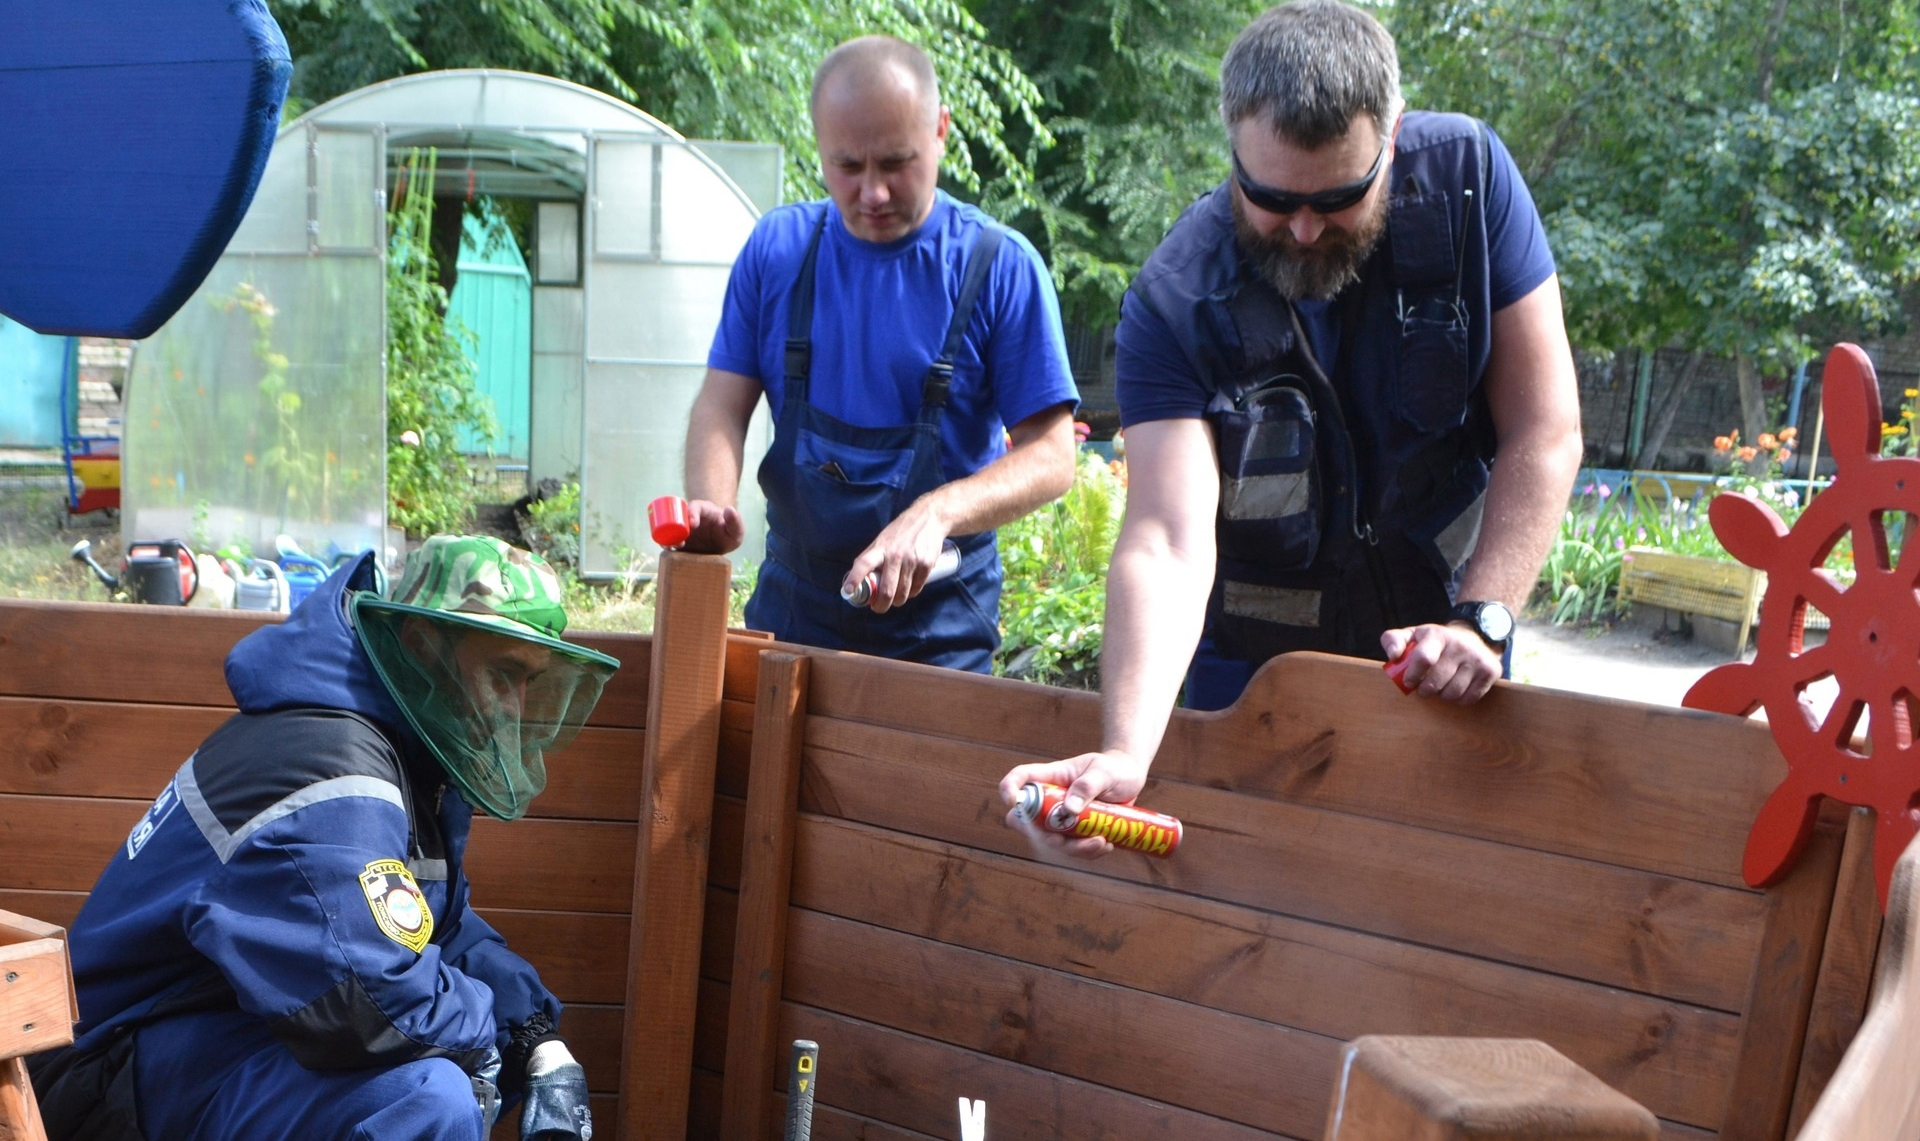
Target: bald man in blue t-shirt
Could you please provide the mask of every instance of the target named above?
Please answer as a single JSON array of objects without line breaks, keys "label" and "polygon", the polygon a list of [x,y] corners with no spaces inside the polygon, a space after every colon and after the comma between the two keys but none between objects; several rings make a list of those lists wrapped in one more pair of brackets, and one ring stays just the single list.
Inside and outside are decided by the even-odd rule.
[{"label": "bald man in blue t-shirt", "polygon": [[[1072,412],[1077,401],[1050,276],[1029,242],[935,188],[950,123],[929,60],[918,48],[887,37],[865,37],[835,48],[816,71],[812,96],[815,132],[830,200],[784,206],[761,219],[733,269],[705,380],[692,410],[686,452],[686,486],[693,532],[686,549],[724,554],[746,537],[736,502],[749,418],[764,393],[775,419],[774,441],[757,473],[768,502],[768,557],[745,615],[748,625],[789,641],[987,672],[998,641],[999,563],[992,530],[1065,493],[1075,470]],[[950,538],[959,551],[959,573],[936,583],[927,579]],[[840,595],[872,574],[878,583],[866,608],[850,607]]]}]

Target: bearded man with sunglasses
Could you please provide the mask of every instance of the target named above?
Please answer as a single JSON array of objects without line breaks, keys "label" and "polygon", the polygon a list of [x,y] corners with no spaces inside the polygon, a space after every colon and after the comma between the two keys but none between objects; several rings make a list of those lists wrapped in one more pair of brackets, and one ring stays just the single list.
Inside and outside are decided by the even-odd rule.
[{"label": "bearded man with sunglasses", "polygon": [[[1527,597],[1564,508],[1582,452],[1575,378],[1553,264],[1538,215],[1511,157],[1486,125],[1464,115],[1402,111],[1395,45],[1376,19],[1337,0],[1299,0],[1267,11],[1241,32],[1222,63],[1222,106],[1233,176],[1187,210],[1129,288],[1117,333],[1117,386],[1130,470],[1129,507],[1109,572],[1103,658],[1103,751],[1012,771],[1001,786],[1008,803],[1028,779],[1068,785],[1070,807],[1094,798],[1127,801],[1139,791],[1177,694],[1200,710],[1231,705],[1262,661],[1295,649],[1407,661],[1403,679],[1420,694],[1462,704],[1480,700],[1506,668],[1514,613]],[[1096,855],[1106,842],[1087,838],[1066,846]]]}]

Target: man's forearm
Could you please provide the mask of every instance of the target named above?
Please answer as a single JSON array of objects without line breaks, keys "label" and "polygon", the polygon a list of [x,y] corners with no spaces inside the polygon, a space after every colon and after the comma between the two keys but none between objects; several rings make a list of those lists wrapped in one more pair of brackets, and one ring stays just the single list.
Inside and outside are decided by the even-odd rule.
[{"label": "man's forearm", "polygon": [[1061,411],[1058,424],[1016,443],[1006,454],[970,476],[947,483],[921,497],[909,510],[926,511],[941,521],[947,534],[966,535],[987,531],[1024,516],[1040,506],[1060,497],[1071,485],[1074,476],[1075,450],[1068,413]]},{"label": "man's forearm", "polygon": [[685,489],[687,499],[704,500],[726,507],[735,506],[743,469],[747,418],[740,416],[737,408],[728,407],[727,396],[708,385],[698,395],[690,414],[684,461]]},{"label": "man's forearm", "polygon": [[1517,441],[1502,449],[1492,469],[1479,541],[1461,587],[1460,598],[1501,602],[1517,613],[1525,604],[1558,530],[1581,459],[1581,440],[1577,435],[1556,437],[1537,442]]},{"label": "man's forearm", "polygon": [[1101,663],[1103,751],[1122,752],[1149,764],[1157,750],[1201,632],[1215,568],[1212,549],[1183,554],[1158,542],[1128,541],[1124,533],[1109,568]]}]

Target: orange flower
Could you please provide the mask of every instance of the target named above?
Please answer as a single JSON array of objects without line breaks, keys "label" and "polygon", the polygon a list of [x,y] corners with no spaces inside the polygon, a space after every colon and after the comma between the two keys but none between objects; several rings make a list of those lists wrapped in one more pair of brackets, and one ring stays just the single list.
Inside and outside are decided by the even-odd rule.
[{"label": "orange flower", "polygon": [[1782,446],[1775,454],[1774,459],[1784,464],[1791,456],[1791,450]]},{"label": "orange flower", "polygon": [[1763,433],[1758,438],[1758,447],[1764,451],[1773,451],[1778,445],[1778,441],[1772,433]]},{"label": "orange flower", "polygon": [[1731,450],[1733,446],[1733,439],[1728,436],[1720,436],[1715,438],[1714,443],[1715,450],[1719,452],[1726,452]]},{"label": "orange flower", "polygon": [[1739,449],[1737,453],[1739,459],[1743,462],[1751,462],[1756,458],[1758,451],[1755,447],[1749,446],[1744,446]]},{"label": "orange flower", "polygon": [[1792,427],[1788,427],[1781,430],[1778,434],[1779,440],[1784,443],[1790,443],[1797,438],[1797,428]]}]

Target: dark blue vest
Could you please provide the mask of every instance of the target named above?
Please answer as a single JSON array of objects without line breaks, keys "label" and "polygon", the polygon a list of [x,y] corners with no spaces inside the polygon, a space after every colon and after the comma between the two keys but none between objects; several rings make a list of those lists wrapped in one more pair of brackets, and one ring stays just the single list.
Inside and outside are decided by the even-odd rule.
[{"label": "dark blue vest", "polygon": [[1488,146],[1482,125],[1462,114],[1407,113],[1391,166],[1388,228],[1355,282],[1334,299],[1340,334],[1336,359],[1317,360],[1292,309],[1243,256],[1235,239],[1229,186],[1220,186],[1188,209],[1131,285],[1136,300],[1161,316],[1207,390],[1222,475],[1218,570],[1208,613],[1208,632],[1219,654],[1253,663],[1290,650],[1309,649],[1380,658],[1380,631],[1423,622],[1444,622],[1478,534],[1495,439],[1482,381],[1490,347],[1489,260],[1484,210]]}]

